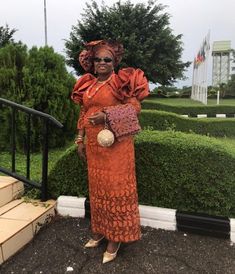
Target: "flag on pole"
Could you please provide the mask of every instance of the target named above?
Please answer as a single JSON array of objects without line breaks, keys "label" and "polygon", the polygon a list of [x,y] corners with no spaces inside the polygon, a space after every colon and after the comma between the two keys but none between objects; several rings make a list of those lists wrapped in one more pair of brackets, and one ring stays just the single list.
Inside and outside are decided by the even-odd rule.
[{"label": "flag on pole", "polygon": [[210,32],[208,32],[208,33],[205,38],[204,38],[200,48],[194,59],[193,64],[193,77],[192,84],[191,99],[200,101],[205,104],[207,104],[207,71],[208,63],[210,48]]}]

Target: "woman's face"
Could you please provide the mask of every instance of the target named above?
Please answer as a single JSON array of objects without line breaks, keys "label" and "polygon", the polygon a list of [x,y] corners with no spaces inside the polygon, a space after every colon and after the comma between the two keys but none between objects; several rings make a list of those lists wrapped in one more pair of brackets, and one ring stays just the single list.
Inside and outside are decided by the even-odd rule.
[{"label": "woman's face", "polygon": [[107,50],[101,50],[96,53],[94,59],[94,68],[95,72],[99,75],[107,75],[107,76],[111,74],[112,73],[114,68],[113,63],[113,55]]}]

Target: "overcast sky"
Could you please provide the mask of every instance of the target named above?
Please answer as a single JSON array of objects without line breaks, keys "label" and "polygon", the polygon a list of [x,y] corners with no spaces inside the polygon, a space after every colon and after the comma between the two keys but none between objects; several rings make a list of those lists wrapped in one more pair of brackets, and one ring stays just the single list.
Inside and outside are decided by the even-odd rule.
[{"label": "overcast sky", "polygon": [[[182,57],[182,61],[192,61],[199,49],[203,39],[210,29],[210,37],[211,45],[213,41],[226,40],[231,40],[233,49],[235,46],[235,18],[234,14],[235,8],[235,0],[161,0],[156,2],[167,6],[164,11],[171,15],[170,21],[170,25],[175,35],[183,34],[182,40],[184,45],[184,49]],[[18,30],[15,35],[15,40],[20,40],[30,48],[34,45],[39,46],[44,46],[44,0],[0,0],[0,26],[8,24],[10,28],[15,28]],[[54,47],[55,51],[64,54],[64,39],[68,39],[70,34],[72,25],[76,25],[78,19],[80,19],[85,7],[85,3],[90,1],[72,0],[46,0],[47,6],[48,42],[49,45]],[[185,81],[177,83],[178,86],[187,85],[191,85],[192,71],[192,65],[184,75],[189,78]],[[104,0],[105,4],[110,6],[117,0]],[[131,0],[132,3],[147,3],[147,1]],[[211,82],[211,72],[208,77],[209,85]],[[208,70],[211,71],[211,63]],[[102,2],[99,0],[98,3]]]}]

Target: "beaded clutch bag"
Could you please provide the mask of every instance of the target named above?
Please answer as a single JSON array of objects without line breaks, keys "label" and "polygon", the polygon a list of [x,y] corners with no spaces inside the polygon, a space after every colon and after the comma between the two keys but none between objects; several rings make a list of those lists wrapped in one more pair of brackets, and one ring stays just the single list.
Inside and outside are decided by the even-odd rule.
[{"label": "beaded clutch bag", "polygon": [[106,113],[106,117],[107,123],[109,127],[114,134],[115,138],[119,141],[124,137],[126,136],[133,135],[137,133],[141,130],[135,108],[130,104],[119,104],[121,105],[107,107],[102,110]]}]

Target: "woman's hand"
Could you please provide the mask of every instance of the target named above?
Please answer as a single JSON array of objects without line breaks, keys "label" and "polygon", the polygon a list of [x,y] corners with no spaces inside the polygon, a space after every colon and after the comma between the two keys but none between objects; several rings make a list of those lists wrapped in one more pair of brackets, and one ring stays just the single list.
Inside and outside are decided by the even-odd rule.
[{"label": "woman's hand", "polygon": [[79,143],[77,149],[78,154],[80,158],[81,159],[85,161],[86,159],[85,149],[85,145],[83,143]]},{"label": "woman's hand", "polygon": [[92,125],[103,124],[105,123],[106,114],[103,112],[98,112],[93,114],[89,117],[88,118],[89,121]]}]

